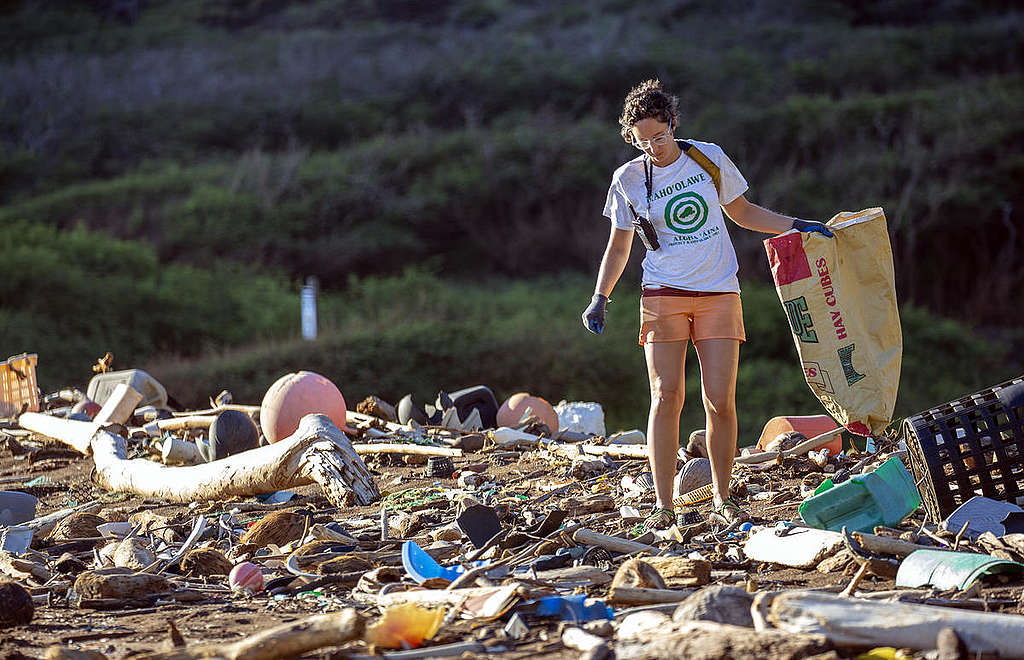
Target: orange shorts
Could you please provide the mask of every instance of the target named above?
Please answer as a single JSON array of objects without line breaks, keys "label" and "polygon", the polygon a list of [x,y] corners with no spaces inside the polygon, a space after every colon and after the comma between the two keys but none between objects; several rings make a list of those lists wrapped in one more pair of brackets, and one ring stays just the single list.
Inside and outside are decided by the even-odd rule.
[{"label": "orange shorts", "polygon": [[639,343],[679,341],[727,338],[745,341],[741,299],[739,293],[724,293],[717,295],[693,297],[669,296],[651,296],[641,297]]}]

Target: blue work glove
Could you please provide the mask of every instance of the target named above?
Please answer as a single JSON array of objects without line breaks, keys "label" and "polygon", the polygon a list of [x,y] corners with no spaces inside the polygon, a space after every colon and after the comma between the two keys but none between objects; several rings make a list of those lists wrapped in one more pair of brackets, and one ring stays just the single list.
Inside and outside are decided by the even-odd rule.
[{"label": "blue work glove", "polygon": [[606,307],[609,298],[599,293],[595,293],[590,304],[582,315],[583,325],[591,332],[595,334],[601,334],[604,328]]},{"label": "blue work glove", "polygon": [[798,219],[794,219],[792,228],[802,232],[816,232],[830,238],[834,236],[833,232],[823,223],[814,221],[806,221]]}]

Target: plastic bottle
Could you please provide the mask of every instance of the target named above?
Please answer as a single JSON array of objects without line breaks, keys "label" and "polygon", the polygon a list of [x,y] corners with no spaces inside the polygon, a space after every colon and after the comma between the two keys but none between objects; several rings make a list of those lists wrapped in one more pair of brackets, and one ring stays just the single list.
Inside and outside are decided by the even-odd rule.
[{"label": "plastic bottle", "polygon": [[898,457],[892,457],[871,473],[854,476],[844,483],[835,485],[828,479],[798,507],[800,515],[809,526],[838,532],[845,526],[850,531],[871,532],[875,526],[895,526],[918,508],[922,500],[915,486],[913,477]]}]

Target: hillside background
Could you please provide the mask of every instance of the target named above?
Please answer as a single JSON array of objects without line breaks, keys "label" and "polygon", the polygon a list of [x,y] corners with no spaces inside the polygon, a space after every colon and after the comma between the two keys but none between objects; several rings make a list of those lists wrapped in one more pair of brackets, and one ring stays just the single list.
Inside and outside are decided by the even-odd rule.
[{"label": "hillside background", "polygon": [[[427,402],[439,391],[486,383],[502,398],[523,389],[550,399],[595,400],[604,405],[610,429],[644,427],[648,399],[643,357],[635,342],[640,245],[610,307],[607,332],[594,338],[580,324],[609,228],[601,211],[611,171],[634,153],[619,137],[616,120],[624,93],[641,79],[658,76],[681,97],[681,135],[721,144],[752,184],[747,199],[791,215],[826,220],[838,211],[883,206],[889,219],[906,350],[897,414],[904,416],[1024,371],[1024,238],[1020,226],[1024,173],[1024,19],[1009,0],[801,1],[593,0],[575,3],[486,0],[363,0],[286,2],[282,0],[24,0],[0,4],[0,324],[0,356],[36,351],[40,384],[47,391],[88,382],[94,359],[111,350],[117,368],[143,367],[164,383],[177,402],[196,407],[225,387],[239,400],[258,403],[267,386],[283,373],[304,368],[332,377],[352,405],[370,393],[394,402],[408,391]],[[768,416],[822,411],[805,384],[758,236],[734,226],[749,339],[742,351],[738,398],[742,443],[751,442]],[[299,340],[298,288],[311,275],[321,284],[320,339]],[[691,349],[683,432],[703,426],[696,361]]]}]

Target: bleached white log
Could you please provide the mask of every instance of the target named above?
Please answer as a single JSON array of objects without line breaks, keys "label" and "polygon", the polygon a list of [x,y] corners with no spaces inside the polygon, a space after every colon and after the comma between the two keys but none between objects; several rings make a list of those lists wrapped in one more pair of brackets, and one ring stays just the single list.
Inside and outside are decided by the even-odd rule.
[{"label": "bleached white log", "polygon": [[71,434],[79,444],[73,444],[59,434],[62,428],[55,428],[56,434],[43,433],[70,444],[84,454],[91,448],[96,468],[96,481],[109,491],[130,492],[147,497],[157,497],[178,502],[225,499],[236,496],[246,497],[309,484],[314,482],[320,485],[329,501],[336,505],[345,505],[351,491],[360,504],[368,504],[379,499],[379,491],[371,475],[345,435],[324,415],[306,415],[293,435],[271,445],[235,454],[214,462],[188,467],[169,467],[144,459],[127,460],[125,441],[122,437],[103,430],[96,430],[89,445],[80,448],[82,430],[76,427]]},{"label": "bleached white log", "polygon": [[916,604],[865,601],[806,591],[788,591],[757,598],[752,609],[759,609],[764,615],[754,617],[757,630],[769,629],[766,624],[791,633],[826,635],[837,646],[887,646],[922,650],[934,648],[938,631],[946,627],[953,628],[966,645],[969,653],[997,651],[999,658],[1024,658],[1024,618],[1018,615],[978,612]]},{"label": "bleached white log", "polygon": [[102,425],[94,421],[83,421],[63,419],[44,413],[24,413],[18,419],[19,425],[30,431],[59,440],[72,447],[84,455],[89,455],[91,441]]}]

